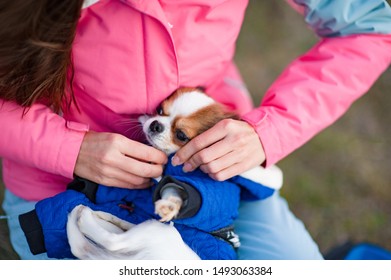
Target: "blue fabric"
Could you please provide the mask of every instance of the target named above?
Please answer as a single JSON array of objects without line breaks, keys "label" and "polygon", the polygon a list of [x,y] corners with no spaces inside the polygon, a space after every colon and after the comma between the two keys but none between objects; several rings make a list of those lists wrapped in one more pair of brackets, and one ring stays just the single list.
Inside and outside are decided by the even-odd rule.
[{"label": "blue fabric", "polygon": [[70,249],[67,238],[66,227],[68,215],[75,206],[82,204],[90,207],[92,204],[83,194],[70,190],[55,196],[38,202],[35,207],[37,214],[43,230],[45,246],[49,257],[58,258],[72,258],[73,256]]},{"label": "blue fabric", "polygon": [[128,211],[119,207],[117,201],[111,201],[100,204],[94,204],[82,193],[72,190],[68,190],[57,195],[40,201],[35,204],[35,209],[43,230],[45,247],[46,248],[48,257],[61,259],[68,258],[74,258],[69,245],[67,236],[66,227],[69,213],[77,206],[81,204],[89,207],[94,210],[109,212],[117,216],[125,216],[128,212]]},{"label": "blue fabric", "polygon": [[208,232],[223,228],[232,224],[238,215],[239,204],[241,199],[250,200],[263,199],[269,197],[274,193],[274,189],[268,187],[239,176],[234,177],[228,180],[221,182],[213,180],[206,174],[199,169],[189,173],[182,172],[182,166],[175,167],[170,164],[168,164],[165,170],[165,175],[170,175],[179,180],[195,187],[201,195],[202,199],[202,207],[196,215],[190,218],[175,221],[176,223],[190,226]]},{"label": "blue fabric", "polygon": [[316,243],[313,240],[302,222],[294,216],[290,210],[286,201],[277,191],[275,194],[268,198],[263,200],[247,201],[242,201],[239,210],[239,215],[234,224],[237,233],[240,237],[241,245],[238,251],[238,258],[242,260],[319,260],[323,258]]},{"label": "blue fabric", "polygon": [[[239,215],[235,222],[235,227],[237,232],[241,237],[241,246],[238,250],[238,258],[242,260],[279,259],[321,259],[322,255],[319,251],[318,247],[312,239],[300,220],[295,217],[289,209],[285,200],[277,192],[272,196],[263,200],[247,202],[242,201],[239,210]],[[31,201],[27,201],[13,194],[6,189],[4,198],[3,207],[8,217],[8,224],[11,242],[14,249],[22,259],[27,260],[36,259],[38,260],[49,259],[46,253],[37,255],[32,255],[29,249],[23,232],[20,227],[18,220],[19,215],[33,210],[36,202]]]},{"label": "blue fabric", "polygon": [[[274,189],[268,187],[239,176],[234,177],[229,180],[221,182],[213,180],[209,176],[198,169],[190,173],[186,173],[182,171],[182,166],[173,167],[170,163],[165,168],[164,175],[169,175],[180,181],[192,186],[199,192],[202,198],[202,206],[195,216],[188,218],[175,220],[175,223],[189,226],[207,232],[214,231],[233,224],[234,220],[237,218],[240,199],[249,200],[264,199],[270,196],[274,193]],[[96,195],[96,200],[97,204],[112,201],[132,202],[134,205],[134,213],[145,218],[145,215],[154,218],[159,218],[154,213],[154,206],[152,201],[153,193],[157,185],[147,190],[130,190],[100,186]],[[131,223],[138,223],[141,221],[132,219]],[[130,217],[121,217],[125,219]]]},{"label": "blue fabric", "polygon": [[347,260],[391,260],[391,251],[386,250],[386,249],[374,244],[368,243],[359,243],[354,246],[349,252],[344,259]]},{"label": "blue fabric", "polygon": [[[221,182],[213,180],[206,174],[199,170],[188,173],[183,172],[181,166],[175,167],[168,163],[165,170],[164,175],[169,175],[180,181],[192,186],[200,193],[202,200],[202,205],[199,211],[193,217],[175,220],[175,225],[185,242],[203,259],[236,259],[236,252],[229,243],[216,238],[208,233],[232,225],[238,214],[241,189],[245,190],[245,197],[249,199],[263,199],[273,194],[275,190],[241,177],[235,177],[229,180]],[[80,203],[93,209],[108,212],[120,218],[135,224],[143,222],[149,219],[159,219],[154,213],[153,193],[157,184],[149,189],[136,190],[99,186],[96,196],[96,203],[94,204],[83,194],[73,190],[69,190],[38,202],[35,208],[44,232],[45,244],[48,256],[58,258],[68,258],[72,257],[66,234],[67,215]],[[118,206],[121,204],[131,204],[134,209],[130,212]]]},{"label": "blue fabric", "polygon": [[383,34],[391,34],[391,9],[387,1],[383,0],[294,0],[295,3],[305,7],[305,20],[315,31],[319,36],[326,37],[331,37],[358,34],[372,34],[376,33]]}]

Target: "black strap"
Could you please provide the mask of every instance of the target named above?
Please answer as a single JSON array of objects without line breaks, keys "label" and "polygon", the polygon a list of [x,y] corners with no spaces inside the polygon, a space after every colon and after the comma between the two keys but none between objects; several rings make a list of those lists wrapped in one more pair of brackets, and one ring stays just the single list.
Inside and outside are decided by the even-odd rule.
[{"label": "black strap", "polygon": [[98,184],[87,179],[82,178],[78,177],[75,177],[74,180],[67,185],[67,189],[70,190],[74,190],[82,193],[86,195],[86,196],[91,202],[96,203],[96,193],[98,189]]},{"label": "black strap", "polygon": [[228,226],[221,229],[211,232],[210,234],[229,243],[234,249],[238,249],[240,246],[241,245],[239,236],[234,232],[234,227],[232,226]]},{"label": "black strap", "polygon": [[19,222],[23,231],[25,235],[31,252],[35,255],[47,252],[44,241],[44,236],[42,227],[35,210],[32,211],[19,215]]}]

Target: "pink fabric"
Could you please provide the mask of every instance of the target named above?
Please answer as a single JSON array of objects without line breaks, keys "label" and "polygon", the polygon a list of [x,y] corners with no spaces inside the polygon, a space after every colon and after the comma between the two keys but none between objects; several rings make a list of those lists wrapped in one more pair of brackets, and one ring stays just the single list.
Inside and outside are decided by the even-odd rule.
[{"label": "pink fabric", "polygon": [[[236,41],[248,1],[204,0],[182,0],[179,9],[177,1],[102,0],[83,11],[79,24],[73,52],[75,68],[74,90],[80,111],[74,106],[60,117],[41,105],[34,105],[23,119],[21,107],[7,101],[0,109],[0,126],[2,130],[0,140],[0,155],[3,159],[3,178],[7,188],[20,197],[30,200],[39,200],[64,190],[67,183],[72,179],[74,167],[84,134],[87,129],[120,133],[136,140],[140,140],[141,131],[134,132],[135,121],[141,114],[153,112],[159,103],[180,86],[205,86],[210,94],[218,100],[243,113],[252,109],[251,100],[232,61]],[[234,11],[235,17],[230,16]]]},{"label": "pink fabric", "polygon": [[142,140],[136,130],[134,122],[140,114],[153,112],[158,104],[180,86],[205,86],[210,95],[241,113],[259,134],[266,151],[268,165],[276,162],[308,139],[343,113],[353,101],[365,92],[390,62],[391,44],[389,36],[358,36],[346,38],[324,40],[308,53],[293,63],[268,91],[260,108],[253,110],[250,98],[232,61],[237,37],[242,23],[247,1],[227,0],[150,0],[146,1],[128,0],[102,0],[83,11],[74,45],[75,80],[74,88],[80,112],[74,106],[62,116],[58,116],[42,105],[36,104],[22,119],[22,108],[11,102],[5,102],[0,108],[0,155],[3,159],[3,178],[8,189],[20,197],[30,200],[39,200],[62,191],[73,176],[73,171],[82,140],[87,129],[120,133],[136,140]]},{"label": "pink fabric", "polygon": [[23,118],[23,109],[18,105],[12,102],[5,102],[0,105],[0,126],[2,129],[0,140],[0,153],[3,158],[3,178],[6,185],[14,194],[27,199],[36,200],[58,193],[69,181],[73,176],[73,168],[75,164],[80,145],[85,133],[88,129],[88,125],[78,124],[74,124],[51,112],[45,105],[35,104]]},{"label": "pink fabric", "polygon": [[321,130],[332,123],[346,111],[354,101],[366,92],[381,74],[391,64],[391,35],[357,35],[348,37],[324,39],[308,52],[294,61],[286,69],[268,90],[265,95],[260,107],[242,117],[254,126],[260,137],[267,156],[266,166],[272,165],[303,144]]}]

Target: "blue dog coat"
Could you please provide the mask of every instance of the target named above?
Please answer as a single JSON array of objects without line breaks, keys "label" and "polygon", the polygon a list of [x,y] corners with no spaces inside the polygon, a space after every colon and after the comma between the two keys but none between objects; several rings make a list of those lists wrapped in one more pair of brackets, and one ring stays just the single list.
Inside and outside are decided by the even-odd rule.
[{"label": "blue dog coat", "polygon": [[[155,183],[150,189],[132,190],[95,185],[91,193],[68,190],[53,197],[42,200],[36,204],[35,210],[20,216],[21,225],[33,253],[41,253],[46,251],[49,257],[60,258],[73,258],[68,242],[66,231],[67,215],[78,205],[83,204],[94,210],[105,211],[134,224],[138,224],[150,219],[160,219],[154,213],[154,201],[160,199],[160,193],[167,183],[172,183],[180,185],[186,195],[183,208],[177,218],[173,220],[174,225],[182,237],[185,243],[203,259],[236,259],[236,252],[232,245],[227,241],[230,237],[233,221],[237,218],[240,199],[253,200],[264,199],[270,196],[281,186],[282,180],[281,172],[276,169],[266,174],[255,174],[261,178],[254,180],[244,176],[237,176],[222,182],[213,180],[209,176],[198,169],[190,173],[183,172],[181,166],[174,167],[169,163],[165,169],[162,180]],[[276,177],[270,181],[270,176]],[[262,182],[269,184],[269,186],[265,186]],[[266,171],[260,168],[261,173]]]}]

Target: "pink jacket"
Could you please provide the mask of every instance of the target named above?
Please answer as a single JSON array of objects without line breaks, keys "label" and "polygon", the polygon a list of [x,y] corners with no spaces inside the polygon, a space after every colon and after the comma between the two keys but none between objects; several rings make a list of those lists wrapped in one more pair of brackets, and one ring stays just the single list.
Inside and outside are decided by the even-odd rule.
[{"label": "pink jacket", "polygon": [[139,133],[135,133],[134,122],[140,114],[153,112],[157,105],[179,86],[205,86],[208,93],[216,99],[239,111],[258,133],[266,151],[267,165],[273,164],[301,145],[344,113],[352,102],[366,92],[391,61],[391,35],[361,35],[324,39],[306,54],[294,61],[268,91],[260,107],[253,109],[250,97],[233,62],[236,41],[248,1],[238,0],[147,0],[101,0],[83,11],[73,49],[75,69],[74,91],[80,111],[73,107],[61,116],[54,113],[47,107],[36,103],[22,119],[22,108],[12,102],[5,102],[0,107],[0,155],[3,159],[3,178],[7,188],[15,194],[29,200],[39,200],[63,191],[67,183],[72,180],[75,163],[85,132],[89,130],[121,133],[136,140]]}]

